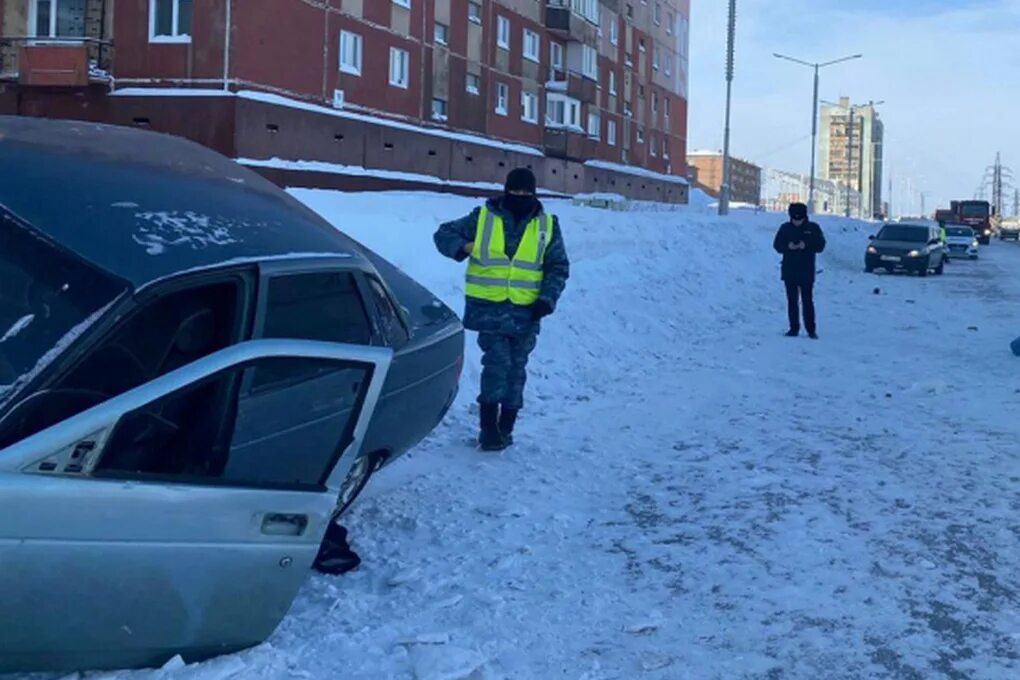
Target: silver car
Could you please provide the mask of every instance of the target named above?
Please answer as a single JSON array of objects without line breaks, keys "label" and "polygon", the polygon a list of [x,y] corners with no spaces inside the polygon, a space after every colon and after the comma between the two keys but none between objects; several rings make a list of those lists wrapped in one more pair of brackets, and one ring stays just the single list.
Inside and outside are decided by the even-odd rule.
[{"label": "silver car", "polygon": [[370,475],[414,446],[438,424],[454,398],[463,361],[463,328],[455,314],[402,272],[347,237],[269,182],[203,147],[170,136],[90,124],[0,116],[0,359],[0,672],[47,670],[66,671],[161,665],[178,653],[189,662],[259,644],[275,630],[308,574],[328,524],[355,499]]},{"label": "silver car", "polygon": [[963,259],[977,259],[979,255],[979,243],[973,229],[965,225],[953,224],[945,225],[947,253],[950,258]]}]

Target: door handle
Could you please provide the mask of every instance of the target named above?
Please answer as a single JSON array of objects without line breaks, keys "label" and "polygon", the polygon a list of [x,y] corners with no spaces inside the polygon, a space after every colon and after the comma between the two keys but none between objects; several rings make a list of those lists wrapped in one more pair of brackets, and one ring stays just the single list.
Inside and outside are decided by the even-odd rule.
[{"label": "door handle", "polygon": [[266,535],[289,536],[299,536],[303,535],[309,524],[309,520],[308,515],[302,514],[272,513],[267,513],[263,518],[261,532]]}]

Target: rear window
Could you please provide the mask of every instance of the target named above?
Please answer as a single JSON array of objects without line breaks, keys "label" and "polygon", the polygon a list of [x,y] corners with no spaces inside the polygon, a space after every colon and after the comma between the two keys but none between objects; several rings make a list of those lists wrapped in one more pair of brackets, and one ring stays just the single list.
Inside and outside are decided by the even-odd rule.
[{"label": "rear window", "polygon": [[974,233],[972,229],[968,228],[960,228],[948,227],[946,231],[947,236],[968,237],[973,237]]}]

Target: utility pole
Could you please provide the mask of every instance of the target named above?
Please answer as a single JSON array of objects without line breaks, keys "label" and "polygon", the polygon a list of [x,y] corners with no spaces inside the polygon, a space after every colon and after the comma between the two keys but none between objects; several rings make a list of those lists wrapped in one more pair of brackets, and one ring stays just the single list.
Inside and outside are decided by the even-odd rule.
[{"label": "utility pole", "polygon": [[810,212],[814,212],[816,146],[817,146],[819,87],[819,70],[825,67],[851,60],[860,59],[864,55],[858,54],[823,63],[813,63],[780,54],[774,53],[774,57],[812,68],[814,72],[814,84],[812,106],[812,132],[811,155],[811,166],[809,181],[809,187],[808,208]]},{"label": "utility pole", "polygon": [[734,73],[734,64],[736,9],[736,0],[730,0],[728,25],[726,75],[727,89],[726,97],[723,163],[723,180],[720,193],[719,208],[719,215],[727,215],[729,211],[729,205],[731,193],[730,127],[732,88],[732,84]]},{"label": "utility pole", "polygon": [[1002,215],[1003,203],[1003,176],[1001,158],[1001,154],[997,151],[993,172],[992,203],[995,210],[995,214]]},{"label": "utility pole", "polygon": [[845,218],[851,217],[851,178],[853,171],[853,156],[854,122],[854,107],[851,103],[849,107],[849,121],[847,131],[847,169],[845,178],[846,186]]}]

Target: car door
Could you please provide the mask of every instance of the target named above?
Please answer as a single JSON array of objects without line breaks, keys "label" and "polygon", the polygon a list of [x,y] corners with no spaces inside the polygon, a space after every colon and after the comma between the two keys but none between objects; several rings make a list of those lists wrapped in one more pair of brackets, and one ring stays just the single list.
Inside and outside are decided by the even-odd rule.
[{"label": "car door", "polygon": [[[270,635],[288,610],[316,554],[342,480],[336,464],[359,449],[392,359],[391,349],[286,339],[247,341],[216,352],[48,428],[0,452],[0,671],[101,669],[161,664],[178,654],[191,661],[255,645]],[[291,384],[277,404],[275,448],[262,450],[263,465],[250,457],[236,466],[230,458],[238,443],[251,440],[249,409],[237,389],[261,370],[285,378],[288,370],[298,375],[329,370],[359,384],[356,395],[348,400],[344,418],[331,420],[331,437],[301,428],[320,395],[315,382]]]},{"label": "car door", "polygon": [[[373,340],[373,328],[357,279],[357,271],[317,261],[307,269],[296,263],[277,263],[266,267],[260,283],[260,295],[254,333],[255,338],[291,338],[369,346]],[[283,379],[269,370],[256,372],[241,388],[241,401],[245,406],[243,417],[247,438],[235,442],[235,453],[230,457],[239,464],[250,458],[260,459],[264,450],[279,446],[280,430],[273,424],[277,413],[286,406],[293,389],[314,391],[318,396],[303,421],[291,425],[303,430],[309,439],[328,438],[335,427],[335,421],[346,417],[360,388],[360,379],[355,373],[323,369],[288,375]],[[337,473],[344,477],[356,457],[351,455],[340,461]]]}]

